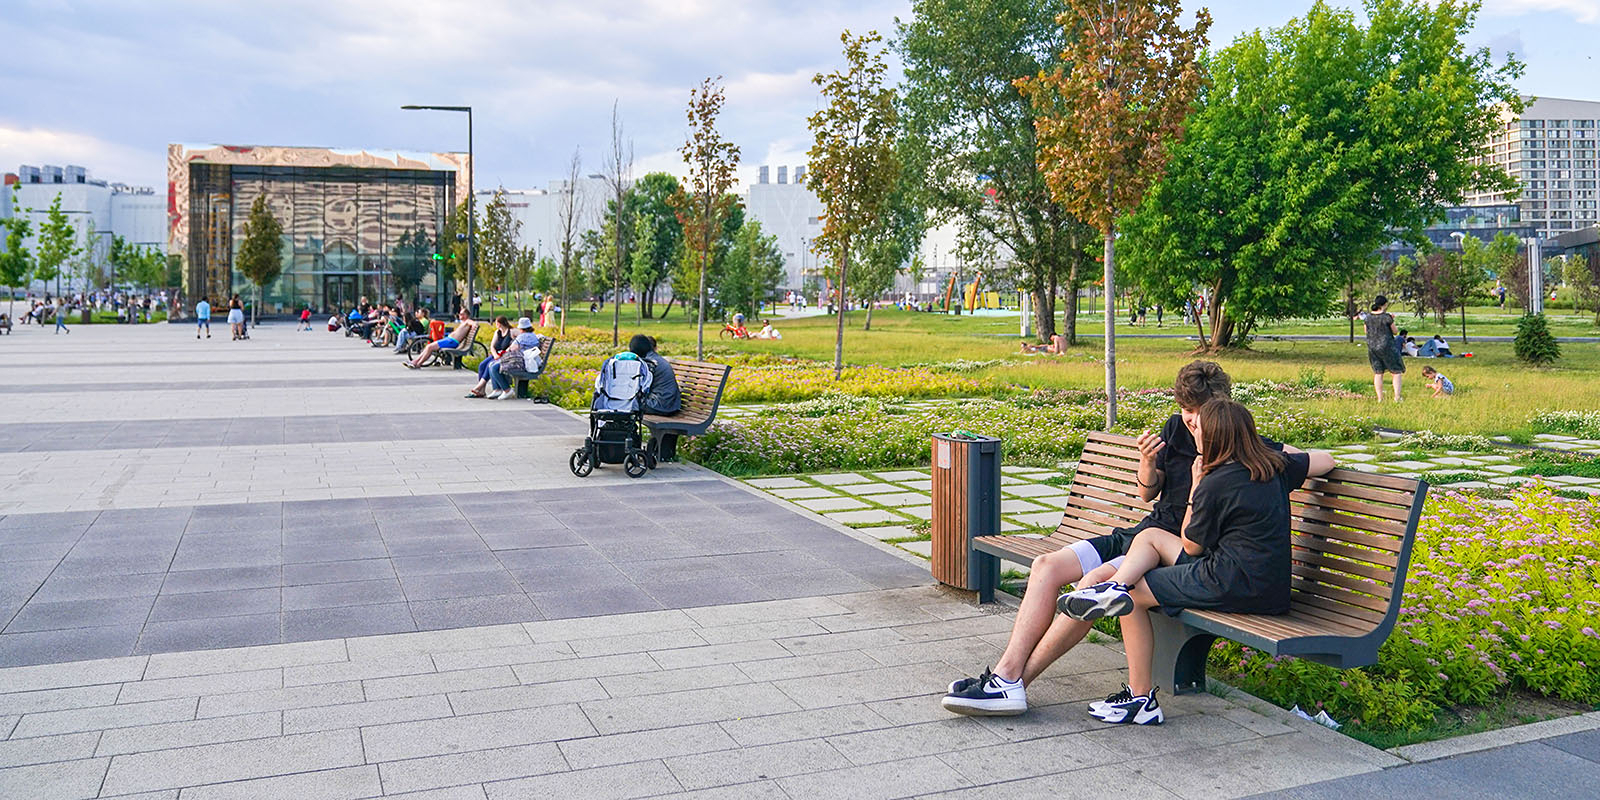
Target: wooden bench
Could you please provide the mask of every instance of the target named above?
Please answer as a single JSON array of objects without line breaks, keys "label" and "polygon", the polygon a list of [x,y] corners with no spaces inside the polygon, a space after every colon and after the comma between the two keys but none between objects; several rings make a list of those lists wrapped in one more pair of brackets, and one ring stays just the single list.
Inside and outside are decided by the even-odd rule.
[{"label": "wooden bench", "polygon": [[464,368],[464,358],[471,356],[483,358],[488,357],[488,346],[478,340],[478,335],[484,326],[480,323],[472,322],[468,333],[456,348],[448,349],[442,348],[436,351],[435,357],[438,362],[450,365],[452,369],[459,370]]},{"label": "wooden bench", "polygon": [[666,359],[673,369],[681,394],[681,409],[677,414],[669,416],[645,414],[644,421],[651,432],[651,450],[657,461],[675,461],[678,436],[703,434],[714,421],[730,369],[727,365],[689,360]]},{"label": "wooden bench", "polygon": [[[1274,656],[1293,656],[1343,669],[1376,664],[1379,648],[1396,624],[1415,534],[1428,487],[1422,481],[1337,468],[1323,476],[1312,478],[1291,495],[1292,590],[1290,611],[1283,615],[1246,615],[1187,609],[1175,618],[1158,611],[1149,611],[1155,631],[1154,674],[1156,683],[1179,693],[1203,691],[1208,651],[1219,635]],[[992,600],[1001,560],[1029,563],[1036,557],[1140,521],[1152,505],[1137,498],[1138,450],[1133,437],[1096,432],[1090,435],[1072,483],[1061,525],[1049,537],[984,536],[973,539],[972,555],[978,568],[980,601]]]},{"label": "wooden bench", "polygon": [[[540,370],[532,375],[536,377],[548,367],[550,355],[556,342],[555,338],[547,336],[541,336],[540,353]],[[514,386],[517,398],[524,399],[529,398],[529,389],[531,378],[523,377],[514,378]]]}]

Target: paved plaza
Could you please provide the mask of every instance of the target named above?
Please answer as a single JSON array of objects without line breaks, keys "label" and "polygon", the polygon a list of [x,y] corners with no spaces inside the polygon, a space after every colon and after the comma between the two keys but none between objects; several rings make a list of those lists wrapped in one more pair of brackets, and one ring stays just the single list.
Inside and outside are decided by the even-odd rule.
[{"label": "paved plaza", "polygon": [[[1350,798],[1406,779],[1406,762],[1234,692],[1168,698],[1162,728],[1105,727],[1082,707],[1118,687],[1125,661],[1114,643],[1086,641],[1032,685],[1024,718],[955,718],[937,705],[946,682],[995,662],[1010,628],[1010,612],[932,583],[924,560],[824,512],[879,508],[914,526],[926,477],[912,472],[748,486],[690,465],[667,465],[637,482],[611,467],[577,480],[565,463],[587,427],[580,417],[529,401],[463,400],[470,372],[402,370],[397,358],[327,332],[295,333],[289,324],[260,327],[250,342],[194,341],[185,326],[78,326],[69,337],[23,328],[0,346],[0,642],[0,798],[431,798],[437,800],[567,797],[847,798],[1119,796],[1213,798],[1280,790]],[[1011,471],[1015,514],[1047,515],[1058,498],[1046,472]],[[1536,744],[1569,755],[1597,778],[1590,739]],[[844,510],[805,504],[823,496],[878,498]],[[896,491],[851,492],[873,483]]]}]

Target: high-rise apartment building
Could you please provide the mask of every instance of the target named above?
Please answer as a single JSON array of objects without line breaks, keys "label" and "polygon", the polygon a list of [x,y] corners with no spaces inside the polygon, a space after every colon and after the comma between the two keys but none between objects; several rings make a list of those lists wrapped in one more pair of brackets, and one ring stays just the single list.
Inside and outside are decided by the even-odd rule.
[{"label": "high-rise apartment building", "polygon": [[1550,98],[1528,98],[1520,116],[1505,111],[1503,124],[1488,143],[1487,161],[1504,167],[1520,183],[1521,191],[1514,201],[1505,193],[1482,192],[1467,195],[1468,206],[1486,206],[1514,202],[1521,208],[1521,221],[1536,228],[1543,239],[1551,239],[1562,233],[1600,225],[1600,133],[1600,102]]}]

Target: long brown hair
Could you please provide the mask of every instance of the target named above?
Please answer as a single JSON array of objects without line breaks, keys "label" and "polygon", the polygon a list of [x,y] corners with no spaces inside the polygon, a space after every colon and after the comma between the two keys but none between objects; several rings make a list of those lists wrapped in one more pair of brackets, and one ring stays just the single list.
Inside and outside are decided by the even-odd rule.
[{"label": "long brown hair", "polygon": [[1216,397],[1205,403],[1199,411],[1199,423],[1202,435],[1202,474],[1208,474],[1218,467],[1230,461],[1236,461],[1248,470],[1253,481],[1264,482],[1279,474],[1285,466],[1285,460],[1282,454],[1267,447],[1258,435],[1252,415],[1244,405],[1225,397]]}]

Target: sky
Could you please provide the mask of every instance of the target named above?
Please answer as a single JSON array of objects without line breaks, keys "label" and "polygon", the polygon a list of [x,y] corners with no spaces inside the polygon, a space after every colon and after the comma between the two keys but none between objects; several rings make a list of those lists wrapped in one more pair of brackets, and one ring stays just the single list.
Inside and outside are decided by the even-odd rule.
[{"label": "sky", "polygon": [[[820,102],[811,76],[840,66],[839,32],[877,30],[892,37],[896,18],[910,17],[910,0],[265,0],[1,0],[0,173],[23,164],[81,164],[100,179],[164,188],[168,142],[289,145],[424,151],[465,150],[464,115],[399,110],[406,103],[474,106],[477,187],[540,188],[563,176],[574,149],[582,148],[584,173],[600,172],[614,102],[633,146],[636,174],[659,169],[680,174],[688,91],[705,77],[722,75],[728,91],[721,129],[742,148],[740,180],[752,183],[758,165],[802,165],[809,140],[805,122]],[[1519,89],[1533,95],[1599,100],[1600,0],[1486,0],[1469,44],[1515,54],[1528,66]],[[1278,26],[1310,7],[1310,0],[1209,2],[1214,46],[1258,27]]]}]

